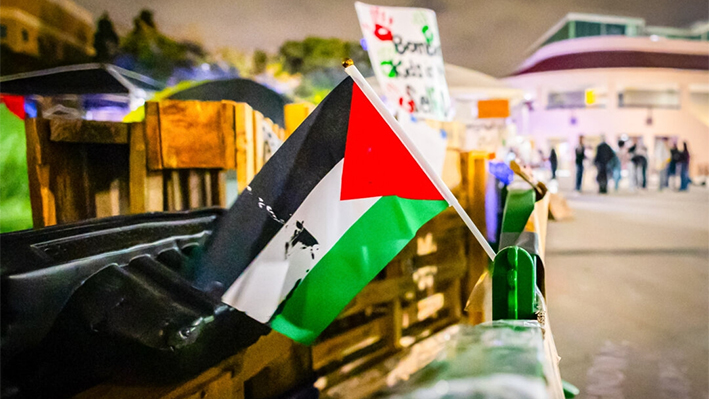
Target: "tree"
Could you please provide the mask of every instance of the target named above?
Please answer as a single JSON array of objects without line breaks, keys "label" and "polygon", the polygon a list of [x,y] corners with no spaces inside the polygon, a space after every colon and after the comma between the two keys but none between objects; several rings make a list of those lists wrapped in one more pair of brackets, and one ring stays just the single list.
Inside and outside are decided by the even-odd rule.
[{"label": "tree", "polygon": [[222,62],[231,67],[235,68],[239,76],[245,77],[249,77],[253,76],[254,64],[253,56],[234,48],[225,47],[218,50],[217,53],[217,58],[219,62]]},{"label": "tree", "polygon": [[122,51],[129,58],[122,61],[125,67],[148,75],[156,79],[166,81],[178,68],[190,68],[194,67],[199,58],[205,53],[201,46],[190,43],[179,43],[159,32],[153,18],[153,13],[148,10],[142,10],[134,20],[133,30],[127,35],[121,47]]},{"label": "tree", "polygon": [[334,38],[309,37],[302,41],[287,41],[278,49],[285,71],[292,74],[302,74],[304,78],[294,94],[311,102],[317,103],[346,76],[340,62],[345,58],[351,58],[363,74],[368,75],[372,73],[369,57],[357,42],[349,42]]},{"label": "tree", "polygon": [[267,53],[262,50],[256,50],[253,55],[253,71],[254,75],[258,75],[266,71],[266,68],[268,64],[268,57]]},{"label": "tree", "polygon": [[156,26],[154,22],[153,13],[151,10],[143,9],[137,18],[138,20],[147,26],[151,28],[156,29]]},{"label": "tree", "polygon": [[97,25],[97,29],[94,35],[95,60],[99,62],[111,62],[118,53],[119,45],[119,38],[115,31],[114,26],[108,14],[104,13],[98,21]]}]

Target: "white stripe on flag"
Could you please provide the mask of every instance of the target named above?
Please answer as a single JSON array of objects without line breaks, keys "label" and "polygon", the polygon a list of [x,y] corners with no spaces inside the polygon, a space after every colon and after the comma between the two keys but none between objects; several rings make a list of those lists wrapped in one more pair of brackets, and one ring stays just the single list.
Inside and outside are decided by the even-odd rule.
[{"label": "white stripe on flag", "polygon": [[[342,174],[344,160],[342,160],[319,182],[288,221],[225,293],[222,301],[242,311],[259,322],[266,323],[298,281],[302,279],[333,246],[340,238],[380,197],[340,201]],[[317,245],[311,246],[307,235],[302,230],[299,237],[295,237],[296,231],[304,229],[317,241]]]}]

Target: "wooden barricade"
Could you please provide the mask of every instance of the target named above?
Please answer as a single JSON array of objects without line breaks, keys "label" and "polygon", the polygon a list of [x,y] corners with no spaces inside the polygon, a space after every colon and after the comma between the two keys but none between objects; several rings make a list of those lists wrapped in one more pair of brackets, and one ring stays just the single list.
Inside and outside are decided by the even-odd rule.
[{"label": "wooden barricade", "polygon": [[146,103],[146,116],[144,122],[130,123],[31,118],[26,121],[28,173],[34,226],[41,227],[93,218],[135,213],[182,210],[227,205],[226,175],[229,170],[236,170],[238,191],[243,190],[263,164],[265,155],[264,132],[270,132],[283,141],[286,131],[246,104],[228,101],[210,102],[166,100]]},{"label": "wooden barricade", "polygon": [[[226,174],[234,169],[239,192],[245,189],[264,163],[264,135],[272,133],[282,140],[286,139],[313,108],[305,104],[288,105],[285,110],[286,125],[284,130],[244,103],[184,101],[146,102],[146,119],[138,123],[127,123],[33,119],[26,120],[28,161],[34,225],[39,227],[97,217],[134,213],[191,209],[208,206],[227,205]],[[324,390],[357,375],[378,362],[448,326],[461,320],[463,302],[487,264],[487,257],[452,208],[448,209],[423,226],[412,241],[343,311],[312,347],[305,347],[273,332],[250,347],[184,383],[158,386],[123,386],[107,382],[83,393],[77,397],[213,398],[228,397],[262,398],[280,395],[310,379],[318,378],[317,387]],[[485,230],[484,196],[487,153],[460,153],[461,133],[454,123],[435,127],[447,130],[449,139],[444,178],[478,226]]]}]

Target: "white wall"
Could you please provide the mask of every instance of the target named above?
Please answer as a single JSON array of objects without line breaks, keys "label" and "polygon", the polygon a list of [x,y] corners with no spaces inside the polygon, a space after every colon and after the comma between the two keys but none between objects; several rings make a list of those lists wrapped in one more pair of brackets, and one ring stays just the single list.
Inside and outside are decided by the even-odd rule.
[{"label": "white wall", "polygon": [[[691,102],[690,85],[696,86],[709,83],[709,71],[697,71],[666,69],[634,68],[610,68],[543,72],[510,77],[504,80],[511,85],[525,90],[533,100],[533,111],[527,111],[525,106],[518,108],[513,116],[519,128],[519,134],[532,136],[541,146],[549,138],[566,138],[573,149],[580,135],[596,136],[603,133],[610,143],[624,134],[644,137],[644,142],[652,154],[655,136],[677,136],[681,142],[687,140],[692,157],[692,171],[695,175],[700,167],[709,164],[709,117],[701,117],[709,114],[709,104]],[[619,90],[628,86],[647,86],[648,84],[659,85],[677,85],[680,91],[680,109],[617,108]],[[558,90],[574,90],[586,87],[606,87],[608,91],[606,108],[566,109],[546,110],[548,92]],[[652,125],[647,125],[647,119],[652,116]],[[576,118],[576,124],[571,123],[572,116]]]}]

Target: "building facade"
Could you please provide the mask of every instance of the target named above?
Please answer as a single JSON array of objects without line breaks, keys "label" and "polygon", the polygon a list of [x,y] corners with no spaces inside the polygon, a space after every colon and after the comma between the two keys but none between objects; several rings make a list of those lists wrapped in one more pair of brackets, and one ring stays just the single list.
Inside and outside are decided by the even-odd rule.
[{"label": "building facade", "polygon": [[70,0],[3,0],[0,4],[0,43],[3,49],[3,74],[25,72],[20,64],[34,64],[27,68],[28,70],[76,62],[87,62],[93,54],[93,17],[91,13]]},{"label": "building facade", "polygon": [[580,14],[569,14],[537,41],[530,50],[531,55],[506,82],[525,91],[525,103],[513,113],[520,135],[533,143],[534,148],[549,151],[553,146],[561,157],[561,167],[573,168],[573,149],[583,135],[587,145],[594,146],[603,138],[615,146],[619,140],[641,139],[648,148],[651,158],[656,144],[663,138],[681,143],[687,141],[692,158],[691,169],[694,176],[709,175],[709,23],[698,23],[689,28],[647,27],[642,19]]}]

